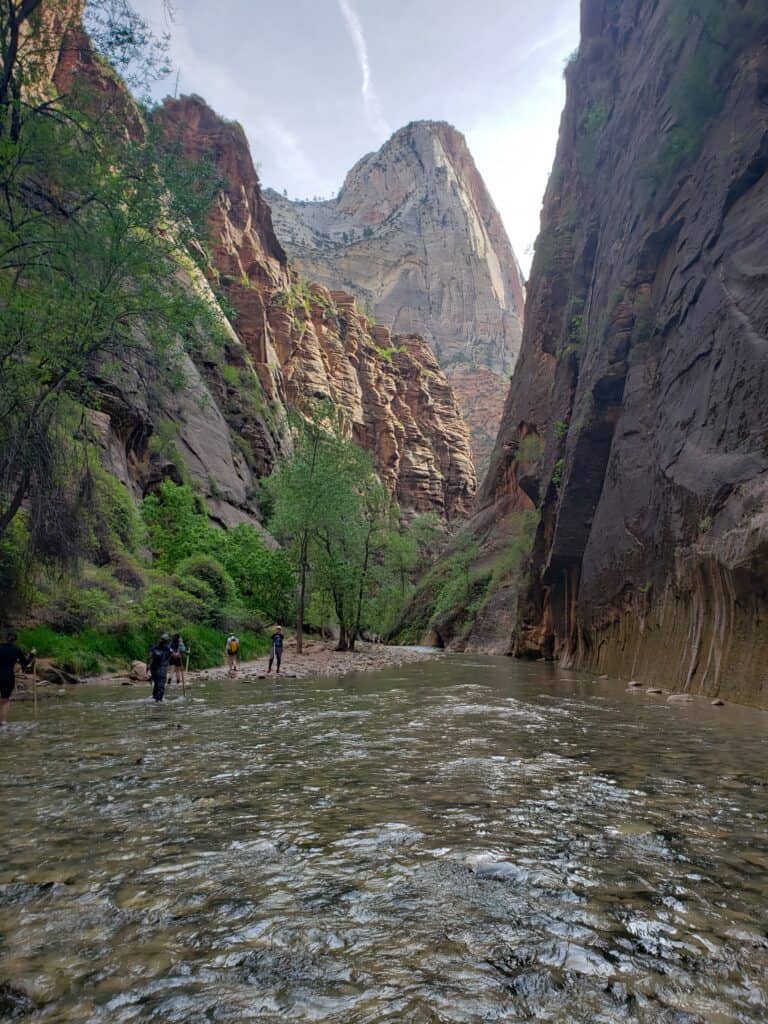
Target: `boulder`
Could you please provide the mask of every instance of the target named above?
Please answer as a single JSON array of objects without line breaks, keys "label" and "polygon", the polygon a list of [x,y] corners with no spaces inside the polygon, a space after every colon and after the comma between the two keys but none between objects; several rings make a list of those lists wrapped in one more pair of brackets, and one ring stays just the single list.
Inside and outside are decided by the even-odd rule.
[{"label": "boulder", "polygon": [[51,665],[41,669],[39,673],[40,680],[56,685],[60,687],[64,685],[76,685],[82,683],[82,679],[71,673]]}]

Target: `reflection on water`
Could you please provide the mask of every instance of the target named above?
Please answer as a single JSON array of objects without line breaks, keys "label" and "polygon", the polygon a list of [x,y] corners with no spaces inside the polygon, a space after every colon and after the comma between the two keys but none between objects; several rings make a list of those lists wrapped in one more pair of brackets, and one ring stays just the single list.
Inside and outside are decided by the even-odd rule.
[{"label": "reflection on water", "polygon": [[153,708],[135,691],[91,691],[42,709],[35,725],[17,705],[15,724],[1,738],[3,840],[0,874],[0,979],[24,989],[36,1004],[28,1021],[83,1022],[334,1021],[340,1022],[645,1022],[722,1024],[768,1020],[768,789],[765,760],[768,716],[751,710],[680,704],[510,660],[452,657],[369,676],[305,683],[211,683],[188,699]]}]

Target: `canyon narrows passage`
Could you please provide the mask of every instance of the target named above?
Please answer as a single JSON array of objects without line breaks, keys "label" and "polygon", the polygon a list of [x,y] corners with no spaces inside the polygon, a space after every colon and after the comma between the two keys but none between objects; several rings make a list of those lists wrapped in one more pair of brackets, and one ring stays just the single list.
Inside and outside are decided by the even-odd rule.
[{"label": "canyon narrows passage", "polygon": [[439,1021],[467,1024],[480,1020],[663,1024],[723,1021],[758,1024],[768,1015],[768,822],[764,776],[768,715],[744,709],[682,703],[526,662],[455,655],[374,675],[275,685],[213,682],[151,714],[134,691],[95,689],[46,708],[36,723],[26,714],[0,748],[0,763],[16,782],[2,791],[5,855],[0,870],[0,977],[15,983],[37,1007],[29,1021],[135,1024],[201,1021]]}]

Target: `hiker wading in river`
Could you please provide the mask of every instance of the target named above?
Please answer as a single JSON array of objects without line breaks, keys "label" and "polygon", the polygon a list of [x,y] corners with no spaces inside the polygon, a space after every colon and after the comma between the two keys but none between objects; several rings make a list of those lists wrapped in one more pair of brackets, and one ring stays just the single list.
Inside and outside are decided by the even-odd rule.
[{"label": "hiker wading in river", "polygon": [[228,675],[232,677],[236,675],[238,666],[239,656],[239,640],[236,635],[230,634],[227,639],[226,644],[226,652],[228,664]]},{"label": "hiker wading in river", "polygon": [[33,655],[25,655],[16,644],[16,633],[9,633],[5,643],[0,644],[0,727],[6,726],[10,705],[11,695],[15,687],[15,667],[18,662],[25,671],[33,660]]},{"label": "hiker wading in river", "polygon": [[176,684],[184,685],[185,681],[185,675],[184,656],[187,652],[187,648],[179,633],[175,633],[171,639],[170,644],[170,664]]},{"label": "hiker wading in river", "polygon": [[156,645],[150,649],[147,661],[147,669],[150,675],[153,685],[152,698],[158,703],[163,700],[167,677],[167,671],[171,655],[170,636],[165,632]]},{"label": "hiker wading in river", "polygon": [[271,647],[268,665],[268,674],[271,674],[273,662],[276,661],[276,674],[280,674],[283,648],[283,636],[281,626],[276,626],[273,634],[271,638]]}]

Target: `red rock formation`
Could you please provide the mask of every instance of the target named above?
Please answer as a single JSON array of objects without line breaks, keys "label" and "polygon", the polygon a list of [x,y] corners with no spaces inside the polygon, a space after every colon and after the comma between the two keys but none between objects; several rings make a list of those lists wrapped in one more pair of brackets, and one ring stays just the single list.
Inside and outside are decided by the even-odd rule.
[{"label": "red rock formation", "polygon": [[219,118],[198,96],[165,101],[157,116],[170,139],[178,139],[189,157],[212,159],[224,184],[210,216],[210,240],[214,274],[237,314],[235,324],[271,401],[293,408],[307,408],[310,400],[327,397],[341,408],[356,440],[371,453],[384,482],[406,510],[435,511],[448,517],[467,513],[476,484],[466,430],[450,387],[427,346],[413,338],[391,340],[387,329],[371,328],[351,296],[301,282],[292,273],[273,231],[269,207],[264,201],[242,127]]},{"label": "red rock formation", "polygon": [[[504,226],[462,135],[448,123],[424,121],[411,123],[395,133],[378,152],[363,157],[348,174],[337,198],[322,202],[292,202],[272,190],[268,192],[277,231],[295,267],[306,276],[331,288],[344,288],[360,296],[374,310],[378,321],[397,333],[418,333],[429,342],[441,365],[452,378],[471,430],[477,464],[485,464],[492,450],[510,374],[519,352],[524,299],[522,276]],[[478,389],[488,399],[476,403]]]},{"label": "red rock formation", "polygon": [[764,224],[768,200],[768,20],[764,4],[582,0],[582,47],[567,72],[568,95],[554,170],[548,187],[529,291],[523,345],[488,477],[482,490],[477,528],[499,544],[515,511],[537,503],[541,510],[530,584],[520,600],[516,652],[559,656],[567,663],[696,692],[768,705],[768,451],[768,302]]},{"label": "red rock formation", "polygon": [[352,296],[313,285],[309,309],[299,311],[295,319],[286,315],[276,338],[290,405],[306,409],[310,400],[329,399],[342,411],[356,441],[371,454],[382,480],[403,508],[419,512],[431,511],[450,518],[468,514],[476,487],[467,427],[462,418],[453,392],[425,341],[413,336],[391,336],[385,327],[370,328],[364,315],[358,310]]}]

